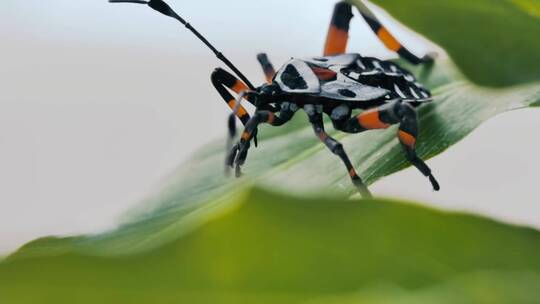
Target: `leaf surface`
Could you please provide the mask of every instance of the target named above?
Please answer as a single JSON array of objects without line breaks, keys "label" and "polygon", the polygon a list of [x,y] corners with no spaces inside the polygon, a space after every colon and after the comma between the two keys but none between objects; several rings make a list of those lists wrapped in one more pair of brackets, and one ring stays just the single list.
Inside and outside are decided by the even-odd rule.
[{"label": "leaf surface", "polygon": [[540,295],[540,233],[530,229],[509,226],[473,216],[454,213],[445,213],[414,205],[382,200],[366,201],[314,198],[297,198],[254,189],[230,198],[227,208],[215,213],[202,227],[170,243],[143,254],[101,257],[71,252],[39,258],[13,259],[0,264],[0,300],[4,303],[201,303],[485,303],[534,303]]},{"label": "leaf surface", "polygon": [[[95,236],[84,236],[56,242],[44,246],[38,241],[20,250],[16,256],[26,256],[75,251],[103,255],[129,254],[153,249],[176,239],[199,225],[201,219],[212,215],[216,209],[226,208],[223,202],[251,187],[257,185],[291,194],[306,194],[321,193],[338,197],[348,197],[356,193],[344,167],[337,157],[331,154],[313,133],[305,114],[299,110],[292,124],[279,128],[264,126],[260,131],[260,148],[251,148],[242,179],[224,175],[225,140],[210,144],[194,154],[192,158],[174,171],[157,194],[149,198],[127,216],[124,224],[114,231]],[[523,108],[540,101],[540,84],[532,84],[503,89],[488,89],[475,86],[462,80],[449,63],[440,63],[425,82],[434,89],[435,101],[420,108],[420,136],[418,140],[418,153],[423,159],[428,159],[444,151],[465,137],[486,120],[502,112]],[[392,174],[409,166],[396,137],[397,125],[387,130],[348,135],[335,132],[331,133],[343,143],[354,164],[365,181],[370,184],[385,176]],[[425,182],[418,184],[417,188],[432,191],[427,178]],[[436,176],[438,168],[432,168]]]}]

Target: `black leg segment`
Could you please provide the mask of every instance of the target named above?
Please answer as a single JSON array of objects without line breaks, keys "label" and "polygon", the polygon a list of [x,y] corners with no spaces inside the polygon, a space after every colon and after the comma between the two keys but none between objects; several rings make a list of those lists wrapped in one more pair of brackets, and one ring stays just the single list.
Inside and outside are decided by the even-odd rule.
[{"label": "black leg segment", "polygon": [[371,198],[372,196],[370,192],[359,176],[345,151],[342,144],[327,134],[324,128],[324,125],[322,117],[322,109],[314,105],[307,105],[303,108],[307,114],[312,125],[315,133],[331,152],[340,158],[346,167],[348,173],[353,183],[363,198]]},{"label": "black leg segment", "polygon": [[251,141],[254,137],[258,126],[262,123],[266,123],[275,126],[280,126],[291,120],[298,109],[296,105],[287,102],[282,104],[279,114],[269,111],[257,111],[249,120],[245,126],[244,132],[242,133],[240,141],[237,145],[233,146],[226,159],[226,165],[230,167],[235,167],[237,177],[241,175],[241,166],[243,166],[247,157]]}]

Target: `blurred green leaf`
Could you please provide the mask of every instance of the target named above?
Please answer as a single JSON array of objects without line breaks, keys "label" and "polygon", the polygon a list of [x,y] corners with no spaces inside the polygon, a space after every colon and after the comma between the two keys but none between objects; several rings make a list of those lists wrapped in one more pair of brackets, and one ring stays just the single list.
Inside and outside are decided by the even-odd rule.
[{"label": "blurred green leaf", "polygon": [[78,253],[67,253],[39,258],[15,258],[0,264],[0,303],[6,303],[292,303],[533,303],[540,298],[540,233],[531,229],[508,226],[474,216],[436,211],[413,205],[381,200],[361,201],[283,196],[255,189],[230,198],[226,208],[209,217],[204,226],[166,245],[146,253],[131,256],[101,257]]},{"label": "blurred green leaf", "polygon": [[[387,10],[390,14],[444,48],[469,79],[478,84],[488,86],[505,86],[540,80],[540,12],[540,0],[501,0],[497,1],[489,0],[439,0],[435,1],[415,0],[402,1],[388,0],[372,0],[377,4]],[[362,0],[348,0],[353,4]]]}]

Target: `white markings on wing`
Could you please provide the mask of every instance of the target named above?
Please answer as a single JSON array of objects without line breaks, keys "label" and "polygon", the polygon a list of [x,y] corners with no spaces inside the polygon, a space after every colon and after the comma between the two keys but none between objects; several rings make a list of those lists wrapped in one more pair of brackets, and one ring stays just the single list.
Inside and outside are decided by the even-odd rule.
[{"label": "white markings on wing", "polygon": [[360,75],[359,73],[355,72],[351,72],[347,75],[355,79],[359,79]]},{"label": "white markings on wing", "polygon": [[415,90],[411,87],[409,89],[414,97],[418,99],[420,98],[420,97]]},{"label": "white markings on wing", "polygon": [[374,67],[383,71],[384,71],[384,70],[380,64],[380,62],[373,60],[372,62]]},{"label": "white markings on wing", "polygon": [[361,74],[365,76],[376,75],[380,73],[380,72],[376,70],[372,70],[370,71],[364,72]]},{"label": "white markings on wing", "polygon": [[398,84],[394,84],[394,88],[396,92],[400,97],[405,98],[407,97],[401,90],[397,85]]},{"label": "white markings on wing", "polygon": [[357,61],[358,66],[363,69],[366,70],[366,67],[365,66],[359,58]]}]

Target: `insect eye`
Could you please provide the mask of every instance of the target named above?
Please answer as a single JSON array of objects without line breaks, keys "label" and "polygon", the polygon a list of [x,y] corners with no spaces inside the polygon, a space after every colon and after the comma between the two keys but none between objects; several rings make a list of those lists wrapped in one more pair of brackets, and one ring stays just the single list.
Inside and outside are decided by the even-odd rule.
[{"label": "insect eye", "polygon": [[268,85],[264,87],[261,89],[261,93],[262,95],[273,96],[277,95],[282,92],[281,91],[279,87],[280,86],[275,85],[271,84],[273,85]]}]

